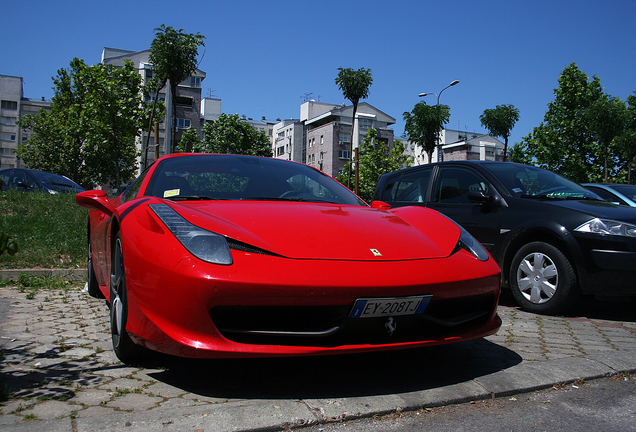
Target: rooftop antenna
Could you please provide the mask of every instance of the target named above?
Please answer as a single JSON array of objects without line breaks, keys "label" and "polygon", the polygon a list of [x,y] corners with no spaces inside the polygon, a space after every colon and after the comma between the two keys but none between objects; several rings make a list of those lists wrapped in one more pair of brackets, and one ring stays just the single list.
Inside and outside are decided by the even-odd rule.
[{"label": "rooftop antenna", "polygon": [[208,89],[208,97],[211,98],[212,96],[212,94],[217,90],[211,90],[209,87]]},{"label": "rooftop antenna", "polygon": [[300,97],[303,98],[303,101],[306,102],[311,100],[311,95],[313,95],[313,93],[304,93],[304,95]]}]

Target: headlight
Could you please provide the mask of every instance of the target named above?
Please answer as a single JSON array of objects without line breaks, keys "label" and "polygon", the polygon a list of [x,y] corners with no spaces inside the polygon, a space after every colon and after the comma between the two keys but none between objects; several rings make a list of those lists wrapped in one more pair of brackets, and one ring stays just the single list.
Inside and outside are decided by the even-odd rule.
[{"label": "headlight", "polygon": [[231,265],[233,262],[230,250],[225,237],[215,233],[203,229],[189,222],[185,219],[169,206],[165,204],[151,204],[151,208],[179,241],[181,242],[186,249],[196,257],[204,261],[216,264],[227,265]]},{"label": "headlight", "polygon": [[471,235],[462,227],[458,225],[460,229],[461,233],[456,249],[460,248],[465,250],[469,252],[481,261],[485,262],[489,259],[489,255],[485,248]]},{"label": "headlight", "polygon": [[580,232],[600,234],[621,236],[636,237],[636,225],[630,224],[623,222],[605,219],[595,218],[583,224],[574,230]]}]

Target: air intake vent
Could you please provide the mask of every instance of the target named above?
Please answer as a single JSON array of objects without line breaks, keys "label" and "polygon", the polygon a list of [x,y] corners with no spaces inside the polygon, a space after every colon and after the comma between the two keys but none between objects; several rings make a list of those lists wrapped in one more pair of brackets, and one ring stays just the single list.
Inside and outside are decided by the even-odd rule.
[{"label": "air intake vent", "polygon": [[230,249],[248,253],[258,254],[272,256],[280,256],[280,255],[249,245],[235,240],[230,238],[226,238]]}]

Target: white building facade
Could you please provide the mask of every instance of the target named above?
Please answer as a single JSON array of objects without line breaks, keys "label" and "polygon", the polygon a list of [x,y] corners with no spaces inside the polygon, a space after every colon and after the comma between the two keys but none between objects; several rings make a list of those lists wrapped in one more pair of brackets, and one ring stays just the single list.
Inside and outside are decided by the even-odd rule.
[{"label": "white building facade", "polygon": [[22,166],[21,160],[16,157],[16,150],[19,143],[26,143],[28,139],[34,135],[33,131],[19,127],[17,122],[24,116],[34,114],[39,114],[41,108],[49,112],[51,108],[50,101],[25,98],[23,94],[23,81],[22,77],[18,77],[5,75],[0,75],[0,169],[11,168],[18,168]]}]

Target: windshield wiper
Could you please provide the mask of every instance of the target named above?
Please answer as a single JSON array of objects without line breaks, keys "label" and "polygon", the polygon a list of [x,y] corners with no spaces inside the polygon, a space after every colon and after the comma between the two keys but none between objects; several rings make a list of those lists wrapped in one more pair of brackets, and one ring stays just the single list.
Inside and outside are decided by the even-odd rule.
[{"label": "windshield wiper", "polygon": [[176,196],[164,198],[174,201],[179,201],[200,200],[228,200],[225,198],[215,198],[211,197],[194,195],[192,196],[180,196],[178,195]]}]

